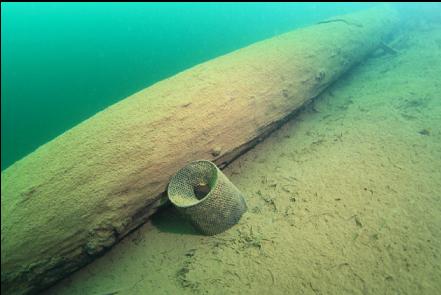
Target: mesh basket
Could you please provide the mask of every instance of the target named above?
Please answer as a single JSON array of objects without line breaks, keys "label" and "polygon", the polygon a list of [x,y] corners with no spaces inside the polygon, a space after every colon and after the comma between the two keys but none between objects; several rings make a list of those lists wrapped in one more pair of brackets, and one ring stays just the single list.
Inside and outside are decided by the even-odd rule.
[{"label": "mesh basket", "polygon": [[200,232],[207,235],[212,235],[220,233],[226,230],[236,224],[247,209],[245,201],[242,194],[217,167],[215,164],[209,161],[202,160],[190,163],[177,172],[171,179],[168,188],[168,196],[170,200],[178,209],[192,224]]}]

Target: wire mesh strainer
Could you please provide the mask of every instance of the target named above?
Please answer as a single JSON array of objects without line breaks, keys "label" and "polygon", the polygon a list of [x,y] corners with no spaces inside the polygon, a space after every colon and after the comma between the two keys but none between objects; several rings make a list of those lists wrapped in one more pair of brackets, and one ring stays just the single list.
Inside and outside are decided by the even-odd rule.
[{"label": "wire mesh strainer", "polygon": [[229,180],[214,163],[204,160],[191,162],[180,170],[172,177],[168,187],[168,195],[171,202],[192,224],[197,230],[206,235],[213,235],[223,232],[237,223],[247,208],[243,195]]}]

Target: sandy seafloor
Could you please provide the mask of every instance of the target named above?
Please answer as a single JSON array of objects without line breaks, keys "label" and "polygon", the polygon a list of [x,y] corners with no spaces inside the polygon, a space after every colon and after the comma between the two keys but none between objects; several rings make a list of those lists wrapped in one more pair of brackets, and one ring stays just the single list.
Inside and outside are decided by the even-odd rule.
[{"label": "sandy seafloor", "polygon": [[392,44],[400,53],[396,55],[376,54],[343,77],[270,137],[223,170],[245,195],[249,209],[238,225],[224,233],[212,237],[200,236],[171,208],[160,211],[146,224],[131,234],[102,257],[50,289],[46,294],[270,294],[440,294],[441,283],[441,27],[424,25],[398,36]]}]

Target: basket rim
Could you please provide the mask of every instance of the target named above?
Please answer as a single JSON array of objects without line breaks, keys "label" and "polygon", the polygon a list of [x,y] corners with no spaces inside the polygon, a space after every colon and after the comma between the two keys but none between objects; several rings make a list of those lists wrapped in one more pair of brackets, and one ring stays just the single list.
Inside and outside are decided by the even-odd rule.
[{"label": "basket rim", "polygon": [[[216,164],[208,160],[195,160],[197,161],[192,161],[188,163],[178,170],[171,178],[167,188],[167,194],[168,198],[173,205],[179,208],[188,208],[193,207],[199,204],[208,199],[212,196],[212,192],[215,187],[216,187],[218,180],[219,171],[220,171]],[[213,186],[210,189],[206,196],[205,196],[201,199],[196,199],[197,201],[188,205],[176,204],[178,203],[174,202],[173,198],[170,194],[170,185],[172,182],[174,177],[180,172],[187,167],[201,162],[206,163],[208,163],[215,171],[213,182]]]}]

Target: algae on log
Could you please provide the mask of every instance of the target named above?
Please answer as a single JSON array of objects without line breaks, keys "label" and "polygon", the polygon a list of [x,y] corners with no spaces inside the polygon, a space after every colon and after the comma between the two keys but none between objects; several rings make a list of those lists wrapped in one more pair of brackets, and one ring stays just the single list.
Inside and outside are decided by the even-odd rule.
[{"label": "algae on log", "polygon": [[261,137],[274,129],[290,114],[319,93],[353,65],[361,61],[381,44],[383,37],[390,33],[396,21],[394,11],[385,8],[371,10],[338,17],[337,21],[330,21],[290,32],[252,45],[194,67],[143,90],[108,108],[51,141],[5,170],[1,176],[1,270],[2,290],[8,294],[25,294],[43,289],[91,260],[143,222],[154,212],[172,174],[188,162],[199,159],[215,160],[217,164],[224,165],[245,150],[258,142]]}]

